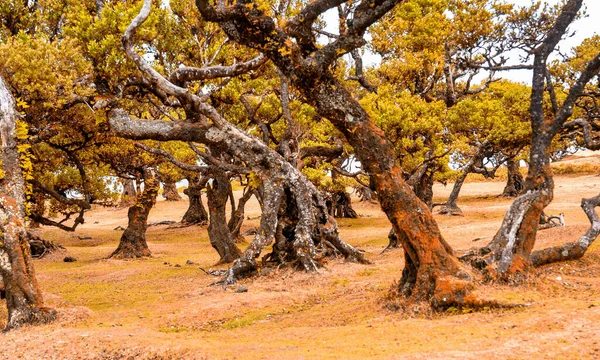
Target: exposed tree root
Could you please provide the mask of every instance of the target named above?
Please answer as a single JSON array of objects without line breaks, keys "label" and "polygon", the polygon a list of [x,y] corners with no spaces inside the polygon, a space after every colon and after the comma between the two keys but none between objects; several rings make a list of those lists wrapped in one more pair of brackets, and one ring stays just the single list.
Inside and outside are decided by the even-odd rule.
[{"label": "exposed tree root", "polygon": [[438,212],[438,214],[454,216],[464,216],[462,210],[456,205],[452,205],[444,204],[444,206],[443,204]]},{"label": "exposed tree root", "polygon": [[62,245],[43,239],[34,233],[28,232],[28,240],[30,248],[31,257],[35,259],[40,259],[46,255],[55,251],[62,251],[66,249]]},{"label": "exposed tree root", "polygon": [[[379,255],[384,254],[384,253],[393,249],[398,249],[402,246],[400,246],[401,243],[393,228],[392,228],[388,234],[389,243],[388,244],[382,251]],[[403,232],[401,236],[406,236]]]},{"label": "exposed tree root", "polygon": [[54,309],[46,307],[42,307],[40,308],[33,308],[18,314],[13,314],[13,316],[6,326],[4,330],[5,332],[11,330],[19,328],[25,324],[30,325],[38,325],[50,323],[56,319],[57,315],[57,311]]}]

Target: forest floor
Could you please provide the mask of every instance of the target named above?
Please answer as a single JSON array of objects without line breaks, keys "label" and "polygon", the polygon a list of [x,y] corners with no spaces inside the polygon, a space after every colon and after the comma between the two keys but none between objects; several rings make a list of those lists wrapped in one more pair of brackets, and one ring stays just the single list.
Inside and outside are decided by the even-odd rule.
[{"label": "forest floor", "polygon": [[[210,286],[217,278],[205,274],[199,267],[209,269],[219,258],[210,245],[205,226],[170,229],[166,226],[153,226],[146,233],[152,258],[127,261],[105,259],[116,248],[121,232],[114,227],[126,225],[126,209],[95,208],[73,235],[48,228],[41,229],[44,237],[64,245],[68,249],[36,261],[37,275],[44,292],[47,305],[58,310],[58,320],[52,324],[25,328],[0,335],[0,359],[15,359],[335,359],[395,358],[418,359],[549,359],[600,359],[600,244],[594,244],[582,260],[548,266],[533,273],[528,282],[520,287],[477,284],[477,291],[494,300],[531,305],[518,309],[441,313],[392,311],[386,304],[386,295],[392,283],[399,279],[403,263],[402,250],[380,253],[387,244],[388,222],[376,204],[354,203],[360,218],[339,220],[341,234],[346,241],[364,251],[374,264],[362,265],[332,259],[317,275],[282,269],[262,272],[260,276],[240,282],[249,289],[242,293]],[[444,236],[456,250],[465,250],[485,245],[495,233],[511,200],[498,197],[505,185],[500,182],[470,182],[464,186],[459,203],[465,215],[458,217],[436,216]],[[600,176],[557,176],[555,199],[546,211],[549,215],[564,212],[567,226],[540,231],[536,247],[540,248],[575,240],[587,230],[588,222],[579,205],[581,198],[597,195],[600,189]],[[186,200],[173,203],[159,201],[150,216],[150,222],[181,219],[187,205]],[[452,188],[435,185],[436,200],[444,199]],[[246,215],[252,217],[260,215],[258,204],[253,201],[248,204]],[[258,220],[246,220],[244,228],[256,226]],[[71,264],[61,261],[68,255],[78,259]],[[1,305],[0,319],[6,319],[5,305]],[[92,236],[87,240],[78,239],[81,235]]]}]

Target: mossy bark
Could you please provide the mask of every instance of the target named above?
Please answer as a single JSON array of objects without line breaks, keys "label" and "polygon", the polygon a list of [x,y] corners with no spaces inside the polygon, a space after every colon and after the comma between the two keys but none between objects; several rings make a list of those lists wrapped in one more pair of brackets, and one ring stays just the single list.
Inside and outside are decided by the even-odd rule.
[{"label": "mossy bark", "polygon": [[0,272],[4,284],[8,316],[6,329],[17,328],[24,324],[42,323],[52,321],[56,316],[57,311],[44,307],[42,294],[36,278],[32,258],[29,250],[28,237],[25,227],[25,187],[21,169],[15,131],[15,123],[17,116],[14,99],[4,79],[0,76],[0,115],[1,159],[3,176],[0,180],[0,229],[1,233],[0,252]]}]

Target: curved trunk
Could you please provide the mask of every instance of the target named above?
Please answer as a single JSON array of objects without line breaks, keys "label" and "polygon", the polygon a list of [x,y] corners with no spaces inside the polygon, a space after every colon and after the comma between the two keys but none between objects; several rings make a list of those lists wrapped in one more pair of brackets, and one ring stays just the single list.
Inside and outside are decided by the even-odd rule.
[{"label": "curved trunk", "polygon": [[545,207],[552,201],[554,186],[547,150],[552,138],[548,133],[540,132],[533,135],[530,164],[524,190],[522,194],[515,200],[507,212],[500,228],[490,243],[480,250],[480,254],[485,256],[486,269],[490,277],[504,281],[521,280],[528,271],[530,264],[530,255],[534,245],[541,215]]},{"label": "curved trunk", "polygon": [[216,264],[230,263],[241,256],[241,252],[237,247],[234,242],[226,220],[226,206],[231,190],[231,183],[225,174],[221,172],[217,172],[212,181],[206,186],[210,219],[208,231],[210,242],[213,248],[218,252],[220,259]]},{"label": "curved trunk", "polygon": [[127,207],[131,206],[136,203],[136,198],[137,194],[135,182],[130,179],[122,179],[121,182],[123,189],[120,200],[120,207]]},{"label": "curved trunk", "polygon": [[179,201],[183,199],[181,197],[177,190],[176,184],[174,183],[163,183],[163,191],[162,196],[168,201]]},{"label": "curved trunk", "polygon": [[519,167],[519,161],[512,158],[507,161],[507,183],[503,191],[502,196],[505,197],[514,197],[518,196],[521,192],[523,188],[524,179],[520,172]]},{"label": "curved trunk", "polygon": [[205,225],[208,221],[208,214],[202,202],[201,197],[202,193],[201,191],[206,185],[208,178],[203,178],[201,179],[196,177],[194,178],[188,178],[189,187],[184,190],[184,194],[188,196],[189,202],[188,208],[180,223],[189,225],[196,224]]},{"label": "curved trunk", "polygon": [[439,212],[440,214],[451,215],[462,215],[462,211],[457,205],[457,200],[461,189],[471,169],[468,165],[463,171],[460,177],[456,181],[451,192],[447,201],[442,207]]},{"label": "curved trunk", "polygon": [[29,324],[52,321],[56,316],[56,311],[44,307],[42,294],[36,279],[32,258],[29,251],[28,238],[25,226],[25,187],[19,161],[15,130],[15,123],[17,115],[14,99],[2,77],[0,75],[0,133],[2,142],[1,147],[1,159],[2,173],[0,177],[0,229],[1,233],[0,254],[0,272],[4,284],[8,316],[6,329],[17,328],[24,324]]},{"label": "curved trunk", "polygon": [[232,237],[236,243],[241,242],[245,240],[243,236],[241,236],[241,228],[243,224],[245,213],[245,206],[247,202],[251,197],[254,194],[255,190],[249,189],[247,188],[240,199],[238,200],[238,204],[230,219],[228,223],[228,227]]},{"label": "curved trunk", "polygon": [[[433,296],[453,291],[451,286],[439,287],[449,281],[448,277],[469,278],[468,274],[462,270],[450,247],[443,238],[428,206],[421,201],[402,177],[402,172],[395,160],[393,149],[381,130],[375,126],[364,110],[341,84],[332,75],[310,80],[296,76],[291,76],[295,84],[316,108],[320,115],[327,118],[343,133],[350,144],[354,147],[355,153],[364,170],[369,173],[382,209],[390,220],[396,233],[404,232],[407,236],[401,240],[403,248],[417,269],[416,279],[409,292],[415,297],[433,301]],[[437,302],[435,306],[444,307],[445,304]]]},{"label": "curved trunk", "polygon": [[133,258],[151,256],[145,237],[147,228],[147,221],[150,210],[155,205],[160,183],[156,178],[152,170],[146,170],[144,173],[144,186],[143,191],[139,192],[137,197],[136,204],[130,207],[128,211],[128,226],[122,235],[118,248],[108,257],[113,258]]}]

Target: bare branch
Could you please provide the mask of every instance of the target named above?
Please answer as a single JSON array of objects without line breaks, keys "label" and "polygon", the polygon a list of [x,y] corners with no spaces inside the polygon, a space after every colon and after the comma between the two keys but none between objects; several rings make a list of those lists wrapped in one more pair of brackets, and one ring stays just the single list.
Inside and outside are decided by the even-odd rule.
[{"label": "bare branch", "polygon": [[205,175],[207,171],[207,166],[202,166],[187,164],[177,159],[171,154],[164,150],[150,147],[136,141],[135,146],[148,152],[157,155],[164,157],[169,161],[181,169],[194,172],[198,172]]},{"label": "bare branch", "polygon": [[175,84],[182,84],[189,81],[207,80],[225,77],[232,77],[241,75],[258,68],[267,62],[269,60],[264,55],[260,54],[260,55],[248,61],[229,66],[213,66],[204,68],[186,67],[180,67],[172,72],[169,78],[170,81]]},{"label": "bare branch", "polygon": [[578,126],[582,127],[583,131],[583,136],[586,148],[590,150],[600,150],[600,141],[592,139],[592,127],[590,123],[584,119],[580,118],[568,122],[563,125],[563,128],[568,129],[574,128]]}]

